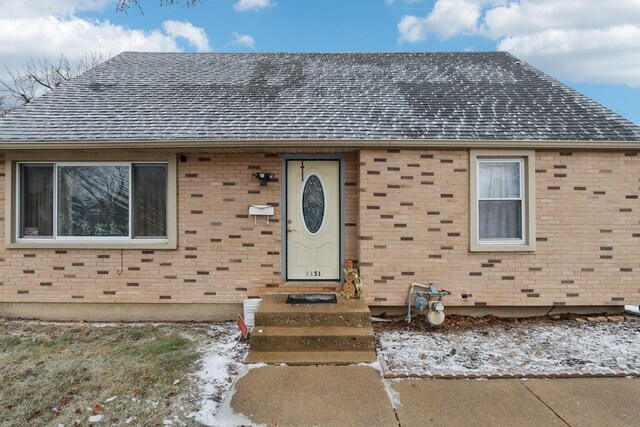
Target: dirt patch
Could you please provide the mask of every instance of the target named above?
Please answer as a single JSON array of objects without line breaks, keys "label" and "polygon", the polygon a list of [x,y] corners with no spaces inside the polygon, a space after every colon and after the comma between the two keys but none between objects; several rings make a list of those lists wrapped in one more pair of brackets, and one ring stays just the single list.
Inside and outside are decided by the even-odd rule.
[{"label": "dirt patch", "polygon": [[[373,322],[374,331],[399,330],[405,330],[420,331],[432,333],[445,333],[455,331],[463,331],[487,325],[507,328],[514,325],[552,325],[575,322],[584,320],[586,322],[588,318],[599,317],[596,315],[590,316],[586,316],[570,314],[560,314],[558,315],[521,318],[509,318],[490,315],[480,317],[476,317],[456,315],[447,315],[445,321],[442,325],[435,327],[430,326],[426,320],[424,315],[413,316],[412,320],[409,324],[403,319],[390,319],[386,322]],[[628,319],[634,320],[634,316],[627,316]]]}]

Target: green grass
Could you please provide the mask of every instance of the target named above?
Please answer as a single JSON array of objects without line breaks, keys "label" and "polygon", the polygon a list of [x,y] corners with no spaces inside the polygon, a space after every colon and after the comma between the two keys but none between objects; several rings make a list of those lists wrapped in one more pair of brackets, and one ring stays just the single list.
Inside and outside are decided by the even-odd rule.
[{"label": "green grass", "polygon": [[[199,358],[196,340],[185,338],[182,325],[97,327],[89,325],[58,325],[21,322],[0,322],[0,426],[77,425],[88,425],[88,417],[92,414],[87,408],[103,405],[101,425],[123,424],[126,419],[133,416],[132,425],[162,425],[163,419],[173,419],[174,414],[182,418],[193,410],[197,403],[186,375],[196,369],[196,362]],[[188,325],[189,336],[206,339],[206,329]],[[118,396],[113,402],[104,403],[111,396]]]}]

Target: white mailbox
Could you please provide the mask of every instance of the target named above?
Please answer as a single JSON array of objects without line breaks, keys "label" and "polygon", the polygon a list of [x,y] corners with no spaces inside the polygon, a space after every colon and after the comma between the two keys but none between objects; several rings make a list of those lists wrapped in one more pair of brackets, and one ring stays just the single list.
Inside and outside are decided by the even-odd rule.
[{"label": "white mailbox", "polygon": [[269,221],[269,217],[274,215],[274,206],[268,205],[249,205],[249,215],[254,216],[254,224],[257,224],[257,216],[265,216],[268,225]]}]

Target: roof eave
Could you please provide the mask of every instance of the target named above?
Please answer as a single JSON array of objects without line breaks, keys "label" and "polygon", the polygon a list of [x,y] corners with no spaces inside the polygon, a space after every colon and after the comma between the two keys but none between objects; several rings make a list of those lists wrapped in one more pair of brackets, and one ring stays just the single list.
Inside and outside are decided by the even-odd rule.
[{"label": "roof eave", "polygon": [[460,140],[394,139],[356,139],[348,140],[344,139],[262,140],[133,140],[111,141],[10,141],[0,142],[0,150],[4,151],[25,150],[80,150],[113,149],[176,149],[174,150],[203,148],[216,149],[255,149],[318,148],[349,148],[353,149],[366,148],[503,148],[578,149],[640,149],[640,140],[624,141],[600,140]]}]

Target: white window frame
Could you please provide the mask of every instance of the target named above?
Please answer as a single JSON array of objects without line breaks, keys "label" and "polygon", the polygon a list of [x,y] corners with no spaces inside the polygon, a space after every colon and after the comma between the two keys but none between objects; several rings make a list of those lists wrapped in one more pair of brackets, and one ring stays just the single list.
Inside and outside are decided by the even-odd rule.
[{"label": "white window frame", "polygon": [[[478,198],[476,198],[477,208],[476,228],[477,232],[476,238],[478,242],[482,244],[486,243],[495,244],[522,244],[525,242],[526,228],[526,218],[525,189],[524,184],[525,178],[524,174],[525,170],[524,166],[525,158],[512,157],[514,158],[480,158],[476,161],[478,166],[476,180]],[[482,239],[480,236],[480,201],[519,201],[521,210],[521,230],[522,236],[519,238],[510,238]],[[518,163],[519,167],[519,198],[483,198],[480,196],[481,192],[480,185],[480,165],[483,163]]]},{"label": "white window frame", "polygon": [[[119,249],[177,249],[177,163],[175,154],[127,154],[121,155],[111,154],[49,154],[39,153],[29,156],[19,157],[15,155],[8,155],[5,162],[6,178],[6,201],[5,243],[7,248],[38,248]],[[60,166],[129,166],[129,236],[57,236],[58,170]],[[133,184],[132,176],[134,164],[163,164],[167,166],[167,214],[166,237],[135,237],[133,227]],[[21,198],[20,165],[45,164],[53,166],[54,181],[53,198],[54,207],[53,222],[53,236],[38,236],[20,237],[20,216]],[[102,156],[105,161],[86,160]]]},{"label": "white window frame", "polygon": [[[493,149],[472,149],[470,153],[470,176],[470,195],[469,236],[470,242],[469,251],[474,252],[502,252],[535,251],[536,245],[536,219],[535,206],[536,202],[535,181],[535,150]],[[480,200],[521,200],[522,214],[522,239],[479,239],[479,204]],[[503,161],[508,162],[520,161],[520,198],[480,198],[479,179],[479,164],[484,161],[489,162]]]}]

